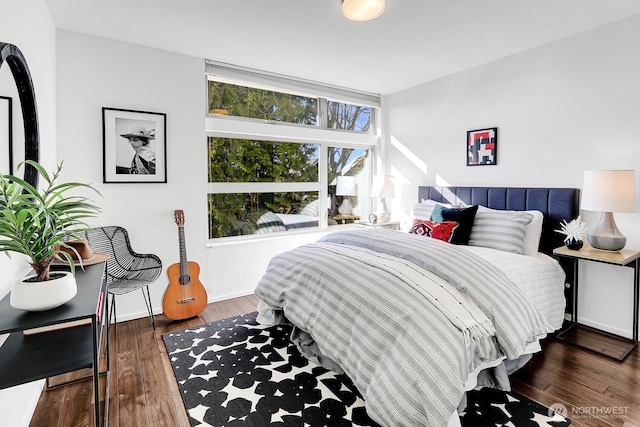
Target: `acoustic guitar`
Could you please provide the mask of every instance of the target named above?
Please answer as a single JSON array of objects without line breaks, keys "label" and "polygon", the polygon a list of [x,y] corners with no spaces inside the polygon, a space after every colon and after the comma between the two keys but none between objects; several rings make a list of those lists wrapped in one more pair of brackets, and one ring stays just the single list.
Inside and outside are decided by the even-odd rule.
[{"label": "acoustic guitar", "polygon": [[175,320],[180,320],[198,316],[204,309],[208,301],[207,291],[199,280],[200,266],[195,262],[191,261],[187,261],[186,248],[184,233],[184,214],[183,210],[175,210],[174,215],[176,223],[178,227],[180,258],[180,263],[175,263],[168,267],[167,272],[169,280],[169,284],[163,295],[163,307],[164,315],[170,319]]}]

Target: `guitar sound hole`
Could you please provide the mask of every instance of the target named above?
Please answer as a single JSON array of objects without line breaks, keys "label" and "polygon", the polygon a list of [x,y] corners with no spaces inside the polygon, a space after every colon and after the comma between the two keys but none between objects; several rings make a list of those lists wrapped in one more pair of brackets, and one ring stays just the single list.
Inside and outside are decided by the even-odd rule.
[{"label": "guitar sound hole", "polygon": [[179,279],[180,284],[183,285],[187,285],[189,284],[191,280],[190,275],[181,275]]}]

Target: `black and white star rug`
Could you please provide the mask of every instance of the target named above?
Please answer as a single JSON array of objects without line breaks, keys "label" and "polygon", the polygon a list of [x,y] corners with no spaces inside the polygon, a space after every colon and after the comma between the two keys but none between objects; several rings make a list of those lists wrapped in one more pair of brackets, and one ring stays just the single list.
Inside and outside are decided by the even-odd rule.
[{"label": "black and white star rug", "polygon": [[[256,324],[256,312],[202,325],[198,327],[167,333],[162,335],[190,422],[192,426],[239,427],[288,426],[330,427],[379,426],[367,416],[363,399],[347,376],[337,374],[305,359],[289,341],[290,327],[285,325],[266,327]],[[570,421],[539,404],[521,396],[490,389],[469,392],[467,410],[461,416],[461,422],[464,427],[501,426],[568,426]]]}]

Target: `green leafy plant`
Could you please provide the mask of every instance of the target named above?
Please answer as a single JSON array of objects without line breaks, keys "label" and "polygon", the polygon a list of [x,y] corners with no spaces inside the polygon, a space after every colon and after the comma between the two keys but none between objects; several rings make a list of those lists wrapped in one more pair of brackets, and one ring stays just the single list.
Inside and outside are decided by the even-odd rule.
[{"label": "green leafy plant", "polygon": [[74,249],[64,242],[68,240],[80,238],[80,233],[89,228],[82,219],[93,217],[100,212],[100,208],[93,204],[89,198],[76,195],[68,195],[69,191],[84,188],[90,189],[100,195],[99,191],[88,184],[74,182],[56,183],[62,168],[62,162],[58,165],[56,170],[51,176],[38,162],[27,160],[26,163],[34,167],[44,182],[40,191],[21,178],[11,175],[0,175],[0,252],[14,252],[26,255],[36,274],[36,281],[50,281],[50,267],[53,260],[67,261],[74,273],[74,263],[71,254],[61,251],[61,247]]}]

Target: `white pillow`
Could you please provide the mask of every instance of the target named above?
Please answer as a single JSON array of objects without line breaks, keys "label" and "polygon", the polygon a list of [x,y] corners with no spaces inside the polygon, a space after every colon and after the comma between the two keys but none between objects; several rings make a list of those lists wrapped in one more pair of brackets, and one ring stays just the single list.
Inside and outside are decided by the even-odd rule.
[{"label": "white pillow", "polygon": [[543,213],[537,210],[519,211],[507,211],[492,209],[479,205],[478,212],[524,212],[532,215],[532,220],[525,228],[525,233],[522,254],[528,256],[537,257],[541,237],[544,215]]},{"label": "white pillow", "polygon": [[525,212],[530,214],[534,217],[531,222],[526,228],[524,241],[523,254],[528,256],[537,257],[541,236],[544,216],[542,212],[535,210],[524,211]]},{"label": "white pillow", "polygon": [[408,219],[407,224],[402,231],[409,232],[414,219],[429,220],[431,219],[431,214],[436,204],[438,204],[446,208],[459,207],[461,206],[458,204],[450,204],[438,202],[434,200],[428,199],[424,200],[420,203],[415,204]]},{"label": "white pillow", "polygon": [[261,234],[274,233],[278,232],[287,231],[286,227],[280,218],[274,213],[270,211],[267,211],[260,217],[256,223],[258,228],[255,234]]},{"label": "white pillow", "polygon": [[532,214],[520,211],[504,211],[485,208],[486,209],[478,209],[474,221],[469,241],[469,246],[480,246],[519,254],[523,254],[526,227],[532,222],[533,218]]},{"label": "white pillow", "polygon": [[317,217],[319,216],[319,199],[317,199],[305,205],[301,210],[299,214]]}]

